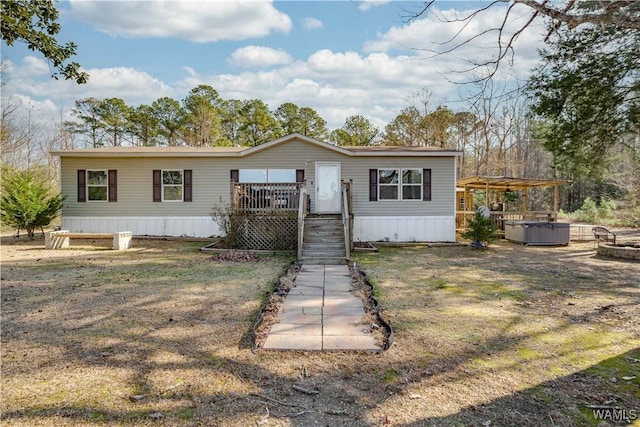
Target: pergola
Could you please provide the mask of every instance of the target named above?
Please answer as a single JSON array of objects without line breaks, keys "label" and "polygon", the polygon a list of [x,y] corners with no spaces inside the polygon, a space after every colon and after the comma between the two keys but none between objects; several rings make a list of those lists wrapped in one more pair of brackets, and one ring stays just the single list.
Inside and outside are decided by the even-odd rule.
[{"label": "pergola", "polygon": [[[473,177],[464,178],[457,180],[458,193],[464,192],[464,209],[459,209],[459,196],[457,205],[459,217],[466,226],[466,217],[474,214],[473,210],[468,210],[472,205],[472,191],[481,190],[485,192],[485,205],[490,208],[489,191],[501,192],[516,191],[522,191],[522,207],[521,212],[499,212],[502,216],[501,220],[508,219],[524,219],[528,216],[539,217],[545,216],[549,218],[557,219],[557,215],[559,199],[559,186],[571,184],[569,180],[553,179],[522,178],[499,176],[471,176]],[[530,188],[554,187],[554,200],[552,212],[527,212],[526,208],[527,204],[527,193]]]}]

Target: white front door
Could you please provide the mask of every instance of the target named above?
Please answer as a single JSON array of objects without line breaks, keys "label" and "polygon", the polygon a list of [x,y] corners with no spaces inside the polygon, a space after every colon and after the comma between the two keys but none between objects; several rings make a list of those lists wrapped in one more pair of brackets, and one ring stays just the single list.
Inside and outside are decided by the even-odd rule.
[{"label": "white front door", "polygon": [[334,163],[316,162],[315,168],[316,184],[316,213],[337,213],[341,211],[340,199],[341,195],[341,174],[340,163]]}]

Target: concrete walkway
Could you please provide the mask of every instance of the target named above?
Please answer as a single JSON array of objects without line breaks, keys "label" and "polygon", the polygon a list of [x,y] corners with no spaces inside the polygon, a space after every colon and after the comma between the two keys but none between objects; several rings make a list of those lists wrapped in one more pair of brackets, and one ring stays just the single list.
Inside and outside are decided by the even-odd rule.
[{"label": "concrete walkway", "polygon": [[272,350],[346,350],[379,351],[381,347],[377,345],[366,321],[363,301],[353,294],[352,279],[348,266],[344,265],[302,265],[295,280],[295,284],[290,291],[278,313],[279,322],[273,325],[262,348]]}]

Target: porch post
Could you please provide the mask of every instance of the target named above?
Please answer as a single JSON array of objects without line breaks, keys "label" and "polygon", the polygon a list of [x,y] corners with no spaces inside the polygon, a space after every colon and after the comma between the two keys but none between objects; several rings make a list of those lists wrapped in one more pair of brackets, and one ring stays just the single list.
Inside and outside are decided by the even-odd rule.
[{"label": "porch post", "polygon": [[558,184],[555,184],[554,187],[554,208],[553,206],[554,212],[553,211],[554,219],[555,220],[557,221],[557,217],[559,200],[559,189]]},{"label": "porch post", "polygon": [[485,206],[487,206],[490,210],[489,203],[489,198],[488,194],[489,188],[489,183],[490,182],[486,181],[485,186]]},{"label": "porch post", "polygon": [[[462,213],[462,220],[463,218],[462,224],[464,229],[468,228],[467,227],[467,217],[466,212],[470,210],[469,207],[473,208],[473,206],[472,205],[468,205],[469,197],[468,189],[468,185],[465,184],[464,189],[464,210]],[[459,203],[459,201],[456,202]]]}]

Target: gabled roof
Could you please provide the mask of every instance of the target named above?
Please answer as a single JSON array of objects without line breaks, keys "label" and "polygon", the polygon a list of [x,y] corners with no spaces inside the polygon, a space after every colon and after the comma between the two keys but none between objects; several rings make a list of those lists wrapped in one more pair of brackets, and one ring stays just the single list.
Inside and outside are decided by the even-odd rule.
[{"label": "gabled roof", "polygon": [[254,147],[108,147],[72,150],[59,150],[50,152],[53,156],[68,157],[112,157],[116,155],[120,157],[245,157],[292,141],[297,140],[351,157],[382,156],[440,157],[461,156],[461,151],[431,147],[376,146],[340,147],[300,134],[294,133]]}]

